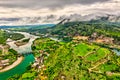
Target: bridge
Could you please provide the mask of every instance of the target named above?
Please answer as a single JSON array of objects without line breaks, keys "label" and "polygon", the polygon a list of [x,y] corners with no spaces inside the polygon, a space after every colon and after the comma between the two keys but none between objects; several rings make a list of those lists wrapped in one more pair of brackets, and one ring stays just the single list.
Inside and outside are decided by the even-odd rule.
[{"label": "bridge", "polygon": [[33,52],[26,52],[24,53],[23,53],[20,55],[27,56],[31,54],[33,54]]}]

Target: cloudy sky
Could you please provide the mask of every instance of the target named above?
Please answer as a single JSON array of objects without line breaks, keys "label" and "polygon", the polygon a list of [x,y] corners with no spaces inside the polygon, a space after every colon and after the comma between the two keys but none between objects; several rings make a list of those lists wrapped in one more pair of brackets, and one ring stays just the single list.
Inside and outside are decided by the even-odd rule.
[{"label": "cloudy sky", "polygon": [[5,18],[12,18],[29,17],[36,17],[40,16],[55,15],[60,16],[65,15],[76,14],[74,13],[78,14],[82,15],[82,16],[94,13],[99,13],[116,14],[120,14],[120,0],[0,0],[0,19]]}]

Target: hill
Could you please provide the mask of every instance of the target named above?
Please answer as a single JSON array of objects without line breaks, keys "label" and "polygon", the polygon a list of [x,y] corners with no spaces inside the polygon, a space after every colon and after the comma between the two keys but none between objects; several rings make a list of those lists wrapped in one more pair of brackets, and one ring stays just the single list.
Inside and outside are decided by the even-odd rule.
[{"label": "hill", "polygon": [[15,79],[28,79],[53,80],[80,80],[78,79],[85,80],[101,80],[99,79],[106,80],[115,80],[120,79],[120,72],[119,74],[120,68],[119,70],[120,65],[119,60],[120,62],[120,57],[115,54],[111,49],[100,46],[94,43],[89,43],[85,41],[73,42],[59,42],[52,40],[48,38],[41,38],[36,40],[35,40],[33,45],[32,46],[33,51],[35,58],[35,62],[28,67],[28,69],[25,73],[21,75],[17,75],[13,76],[10,80]]},{"label": "hill", "polygon": [[43,32],[47,34],[49,35],[47,36],[52,36],[53,38],[53,36],[63,40],[68,40],[68,41],[73,39],[73,37],[78,36],[89,36],[89,39],[95,39],[100,37],[101,36],[112,38],[114,39],[114,43],[119,44],[120,42],[119,43],[120,39],[120,28],[119,23],[111,22],[106,21],[105,18],[103,18],[98,20],[84,21],[80,21],[70,22],[68,19],[67,21],[65,20],[62,21],[58,24],[54,26],[49,28],[41,29],[42,30],[38,31],[42,33]]},{"label": "hill", "polygon": [[[120,79],[120,68],[119,70],[120,65],[119,61],[120,61],[119,53],[116,55],[115,49],[118,53],[119,52],[120,46],[119,47],[120,41],[120,28],[119,23],[111,22],[109,22],[106,18],[102,18],[97,20],[85,21],[77,21],[71,22],[70,19],[65,19],[56,25],[52,27],[41,29],[35,30],[31,32],[32,34],[36,33],[43,36],[39,37],[41,38],[35,40],[32,46],[33,53],[35,57],[35,62],[29,66],[27,71],[24,74],[20,75],[16,75],[10,78],[13,79],[26,79],[55,80],[80,80],[78,79],[85,80],[115,80]],[[51,39],[55,38],[56,40],[56,41]],[[61,41],[58,40],[59,38]]]}]

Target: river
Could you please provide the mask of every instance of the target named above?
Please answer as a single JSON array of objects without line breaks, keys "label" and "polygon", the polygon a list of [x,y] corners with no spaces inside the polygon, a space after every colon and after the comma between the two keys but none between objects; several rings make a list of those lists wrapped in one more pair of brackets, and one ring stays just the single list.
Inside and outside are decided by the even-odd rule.
[{"label": "river", "polygon": [[33,54],[31,54],[32,51],[31,46],[33,42],[37,37],[38,39],[38,36],[35,36],[25,32],[17,32],[15,33],[20,33],[24,35],[26,37],[23,39],[30,38],[29,42],[26,44],[19,47],[14,44],[16,41],[13,41],[11,40],[6,43],[11,46],[9,47],[12,48],[18,52],[20,54],[30,53],[28,54],[30,55],[25,55],[24,58],[20,64],[19,64],[15,67],[7,71],[0,73],[0,80],[8,80],[6,79],[16,74],[22,74],[27,70],[27,66],[31,65],[29,64],[33,62],[34,62],[34,58]]},{"label": "river", "polygon": [[[38,36],[35,36],[25,32],[15,32],[18,33],[22,34],[26,37],[22,39],[21,40],[30,38],[29,42],[26,44],[22,46],[18,46],[20,47],[16,46],[16,44],[13,44],[17,41],[11,41],[11,40],[6,43],[9,45],[10,45],[10,47],[17,51],[17,52],[21,54],[26,53],[32,52],[31,46],[33,42],[37,37],[38,39]],[[19,41],[20,41],[20,40],[19,39]]]},{"label": "river", "polygon": [[115,49],[111,50],[115,53],[116,53],[117,56],[120,56],[120,50]]}]

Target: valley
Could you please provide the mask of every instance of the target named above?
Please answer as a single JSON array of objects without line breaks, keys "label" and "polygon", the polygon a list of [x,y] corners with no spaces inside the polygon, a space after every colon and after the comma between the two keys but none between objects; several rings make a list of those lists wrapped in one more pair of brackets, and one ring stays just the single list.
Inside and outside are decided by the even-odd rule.
[{"label": "valley", "polygon": [[[119,65],[120,60],[120,56],[119,58],[120,52],[120,41],[119,43],[120,35],[119,36],[120,29],[119,31],[120,26],[117,24],[112,24],[104,23],[100,21],[96,21],[68,22],[64,22],[64,20],[60,22],[60,23],[50,27],[41,28],[33,28],[32,30],[28,29],[9,28],[8,30],[13,31],[21,31],[16,33],[24,36],[26,38],[19,39],[21,40],[13,41],[16,39],[11,40],[6,43],[13,46],[9,46],[14,49],[17,53],[21,53],[27,56],[29,52],[33,54],[35,59],[30,65],[25,65],[27,66],[23,69],[28,68],[21,74],[17,74],[12,76],[7,80],[15,80],[13,79],[22,80],[30,79],[33,80],[80,80],[78,79],[85,80],[101,80],[99,79],[106,80],[115,80],[120,79],[120,68],[119,70],[120,64]],[[26,60],[24,58],[23,62]],[[17,68],[12,68],[15,69]]]},{"label": "valley", "polygon": [[[29,33],[21,32],[10,31],[6,30],[2,30],[3,32],[8,34],[11,33],[11,34],[9,38],[9,35],[8,38],[4,41],[7,43],[3,44],[1,44],[2,49],[1,52],[3,53],[0,53],[1,58],[0,61],[0,68],[1,66],[0,73],[0,79],[5,80],[6,80],[11,76],[18,74],[20,74],[24,73],[29,65],[33,62],[34,62],[34,56],[32,54],[31,46],[33,41],[38,37],[36,36],[30,35]],[[5,47],[2,45],[6,45],[10,47],[3,48]],[[21,42],[19,46],[16,44],[19,42]],[[23,37],[19,38],[21,37],[19,36],[25,36]],[[14,36],[14,38],[11,37],[12,36]],[[5,36],[2,34],[1,34],[1,35]]]},{"label": "valley", "polygon": [[[39,36],[41,36],[33,42],[32,47],[32,51],[35,58],[35,62],[29,66],[29,68],[23,74],[12,76],[12,77],[8,79],[11,80],[17,78],[18,80],[23,79],[27,79],[54,80],[80,80],[78,79],[87,80],[101,80],[99,79],[108,80],[115,80],[120,79],[120,71],[119,69],[120,65],[119,63],[120,59],[119,55],[120,49],[119,43],[120,45],[119,38],[120,40],[119,29],[119,25],[117,24],[110,25],[106,23],[97,22],[96,24],[94,20],[94,22],[73,22],[61,23],[56,25],[52,27],[49,27],[37,30],[30,31],[30,33]],[[15,29],[18,31],[20,30]],[[19,43],[21,42],[16,42]]]},{"label": "valley", "polygon": [[0,0],[0,80],[120,80],[120,0]]}]

